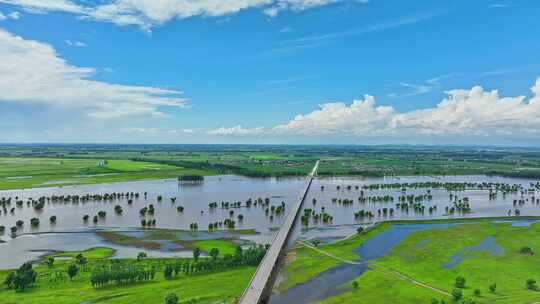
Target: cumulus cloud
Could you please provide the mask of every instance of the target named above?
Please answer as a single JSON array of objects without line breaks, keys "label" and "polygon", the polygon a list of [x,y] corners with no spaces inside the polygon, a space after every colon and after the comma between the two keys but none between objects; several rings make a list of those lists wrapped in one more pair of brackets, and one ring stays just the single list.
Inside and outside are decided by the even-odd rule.
[{"label": "cumulus cloud", "polygon": [[496,90],[488,91],[479,86],[475,86],[469,90],[452,90],[447,92],[447,97],[439,103],[436,107],[399,113],[392,107],[376,106],[374,98],[368,95],[363,100],[355,101],[349,105],[342,103],[327,103],[320,105],[320,109],[304,115],[298,115],[292,120],[287,123],[274,127],[271,132],[287,135],[340,135],[363,136],[395,135],[422,136],[495,136],[500,135],[517,137],[540,134],[540,77],[531,89],[533,96],[528,101],[525,96],[507,97],[501,97]]},{"label": "cumulus cloud", "polygon": [[0,85],[0,102],[11,102],[28,103],[79,110],[94,118],[114,118],[124,116],[143,115],[164,116],[161,107],[174,107],[181,108],[186,107],[186,100],[180,97],[181,92],[151,87],[121,85],[92,80],[91,76],[96,72],[94,68],[72,66],[59,56],[52,46],[37,41],[27,40],[0,29]]},{"label": "cumulus cloud", "polygon": [[88,18],[96,20],[111,22],[118,25],[138,25],[145,29],[161,24],[175,18],[186,18],[194,16],[222,16],[236,13],[251,8],[262,8],[267,15],[274,16],[284,10],[291,10],[298,11],[347,0],[226,0],[161,0],[157,1],[141,0],[112,0],[100,1],[94,5],[88,4],[79,4],[69,0],[0,0],[0,3],[6,3],[19,6],[31,12],[38,12],[59,11],[77,14],[82,18]]},{"label": "cumulus cloud", "polygon": [[394,108],[385,106],[375,106],[375,100],[373,96],[366,95],[363,100],[355,100],[350,106],[340,102],[334,103],[327,103],[320,105],[320,109],[304,115],[298,115],[288,123],[274,127],[272,131],[278,134],[309,135],[351,134],[354,135],[360,135],[372,133],[379,133],[386,129],[389,120],[393,117]]},{"label": "cumulus cloud", "polygon": [[261,135],[265,133],[264,127],[249,128],[245,128],[240,125],[239,125],[232,127],[228,128],[222,127],[218,129],[212,130],[207,131],[206,134],[211,135],[234,136],[252,136]]}]

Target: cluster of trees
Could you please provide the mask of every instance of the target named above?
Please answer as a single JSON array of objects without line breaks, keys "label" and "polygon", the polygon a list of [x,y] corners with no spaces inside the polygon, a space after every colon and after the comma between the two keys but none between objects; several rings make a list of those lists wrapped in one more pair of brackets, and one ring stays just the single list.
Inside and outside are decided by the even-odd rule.
[{"label": "cluster of trees", "polygon": [[263,258],[267,250],[267,246],[258,245],[245,249],[239,246],[236,249],[235,254],[232,255],[228,254],[221,257],[219,255],[219,251],[216,247],[210,251],[210,258],[199,259],[200,250],[194,250],[194,260],[178,260],[174,263],[167,265],[165,268],[164,274],[166,278],[172,277],[173,272],[176,276],[180,271],[186,274],[192,274],[210,272],[219,271],[244,266],[257,266]]},{"label": "cluster of trees", "polygon": [[130,283],[153,280],[155,278],[156,270],[154,266],[148,268],[138,265],[117,263],[113,263],[108,267],[104,266],[94,269],[90,277],[91,286],[98,287],[113,284],[121,286]]},{"label": "cluster of trees", "polygon": [[33,269],[31,263],[24,263],[19,269],[14,272],[9,273],[5,279],[4,283],[8,289],[13,289],[17,291],[21,291],[33,285],[36,281],[37,277],[37,273]]},{"label": "cluster of trees", "polygon": [[204,182],[204,176],[200,175],[182,175],[178,177],[178,181],[182,183],[200,183]]},{"label": "cluster of trees", "polygon": [[321,221],[326,224],[326,223],[330,223],[333,221],[333,217],[328,213],[325,212],[325,206],[321,207],[321,213],[316,213],[314,209],[308,208],[304,209],[304,213],[301,217],[301,223],[305,225],[309,225],[309,222],[311,218],[315,224]]},{"label": "cluster of trees", "polygon": [[[464,304],[476,304],[477,302],[472,299],[468,298],[464,298],[463,294],[462,289],[466,288],[466,280],[463,276],[459,276],[455,278],[454,286],[456,287],[451,293],[453,299],[453,303]],[[431,304],[447,304],[446,300],[433,298],[431,301]],[[494,283],[488,286],[488,288],[491,293],[495,293],[498,286]],[[474,296],[480,297],[482,293],[480,289],[474,289]]]}]

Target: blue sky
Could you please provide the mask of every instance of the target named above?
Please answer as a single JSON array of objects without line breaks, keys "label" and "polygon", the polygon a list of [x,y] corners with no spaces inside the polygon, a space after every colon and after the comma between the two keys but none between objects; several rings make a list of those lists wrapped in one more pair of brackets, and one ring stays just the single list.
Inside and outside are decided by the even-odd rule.
[{"label": "blue sky", "polygon": [[176,0],[154,1],[130,0],[79,1],[67,0],[0,0],[0,56],[10,59],[0,65],[0,112],[5,119],[0,122],[2,142],[90,142],[243,143],[338,143],[371,144],[399,143],[537,145],[540,135],[540,82],[536,83],[540,73],[540,3],[536,1],[428,1],[264,0],[196,1]]}]

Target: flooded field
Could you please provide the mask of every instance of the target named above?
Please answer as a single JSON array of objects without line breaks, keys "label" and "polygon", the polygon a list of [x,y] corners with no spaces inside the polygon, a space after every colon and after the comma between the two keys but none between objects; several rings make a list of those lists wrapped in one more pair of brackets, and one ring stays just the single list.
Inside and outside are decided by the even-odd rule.
[{"label": "flooded field", "polygon": [[[276,230],[280,227],[288,211],[288,207],[296,201],[305,183],[305,178],[262,179],[233,176],[215,176],[206,178],[204,184],[182,185],[175,180],[156,180],[77,186],[12,190],[0,191],[0,199],[11,201],[0,209],[0,226],[5,226],[0,238],[4,243],[0,243],[0,268],[9,268],[38,257],[45,251],[81,250],[97,246],[115,247],[117,257],[133,256],[139,249],[124,245],[112,244],[94,231],[128,230],[135,234],[142,229],[173,229],[179,232],[190,232],[179,235],[181,239],[215,239],[231,237],[217,232],[229,230],[226,222],[234,221],[235,238],[260,243],[270,243]],[[519,210],[521,215],[540,215],[540,210],[533,192],[527,192],[536,185],[534,180],[481,176],[448,176],[440,177],[416,176],[411,177],[363,178],[319,178],[314,181],[306,200],[302,212],[320,216],[317,220],[311,217],[306,221],[297,224],[297,237],[304,239],[319,239],[324,242],[354,233],[359,226],[366,226],[378,221],[405,219],[430,219],[460,217],[506,216],[509,211]],[[451,191],[442,187],[416,185],[426,182],[439,183],[486,183],[481,190],[478,186]],[[165,244],[158,250],[146,249],[152,256],[180,256],[189,254],[176,247]],[[402,196],[423,197],[417,203],[424,210],[396,208]],[[487,188],[488,184],[493,186],[497,184],[513,187],[514,191],[493,196]],[[458,201],[467,201],[470,211],[449,213],[448,207]],[[117,194],[111,199],[95,199],[91,195]],[[84,201],[64,198],[74,195],[91,197]],[[405,187],[379,187],[397,183],[413,185]],[[361,210],[372,215],[359,217],[354,214]],[[151,206],[154,211],[143,215],[140,211]],[[35,208],[36,203],[41,197],[44,203],[41,208]],[[10,232],[11,227],[17,227],[15,239]],[[142,220],[156,223],[142,227]],[[31,225],[32,219],[39,219],[39,225]],[[54,215],[57,221],[50,221]],[[207,233],[210,227],[215,231]]]}]

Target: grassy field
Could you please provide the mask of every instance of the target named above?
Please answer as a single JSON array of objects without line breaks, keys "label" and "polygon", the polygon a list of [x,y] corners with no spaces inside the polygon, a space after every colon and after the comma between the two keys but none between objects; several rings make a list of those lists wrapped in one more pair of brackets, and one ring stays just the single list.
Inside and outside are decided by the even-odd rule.
[{"label": "grassy field", "polygon": [[[408,146],[308,146],[252,145],[0,145],[0,179],[0,189],[35,186],[41,186],[45,183],[69,184],[103,182],[149,178],[174,177],[179,174],[237,174],[249,176],[294,176],[305,175],[309,172],[316,160],[321,160],[319,175],[377,176],[392,175],[453,175],[490,174],[521,177],[540,178],[540,150],[529,148],[511,148]],[[99,160],[108,160],[108,165],[104,167],[97,167]],[[60,166],[63,161],[66,165]]]},{"label": "grassy field", "polygon": [[[450,296],[411,282],[405,278],[411,279],[441,291],[449,293],[456,289],[454,285],[456,276],[463,276],[466,280],[465,288],[461,289],[464,296],[478,303],[534,303],[540,301],[540,292],[526,289],[526,279],[540,280],[540,256],[536,254],[523,254],[519,250],[526,245],[534,250],[540,250],[540,222],[527,227],[514,227],[509,223],[496,223],[491,220],[484,219],[475,224],[459,225],[443,228],[416,231],[381,258],[370,262],[369,270],[357,278],[358,288],[351,288],[352,281],[344,285],[345,292],[337,296],[326,299],[322,303],[328,304],[347,303],[431,303],[432,298],[443,299],[448,303],[454,303]],[[317,274],[338,264],[338,260],[306,247],[299,247],[289,255],[289,262],[285,268],[286,279],[279,288],[285,289],[308,280]],[[352,260],[351,249],[359,246],[367,238],[389,227],[393,223],[385,223],[372,230],[344,241],[329,245],[321,245],[318,249],[345,260]],[[494,237],[495,242],[503,251],[496,256],[485,250],[467,250],[468,247],[477,245],[487,237]],[[463,254],[462,261],[455,266],[447,268],[443,267],[458,251]],[[488,289],[491,284],[498,285],[494,293]],[[475,295],[476,288],[480,291],[480,295]]]},{"label": "grassy field", "polygon": [[205,252],[209,253],[212,248],[216,248],[219,250],[220,254],[234,254],[237,245],[228,240],[199,240],[201,241],[196,241],[192,243],[193,248],[198,248]]},{"label": "grassy field", "polygon": [[[160,267],[172,260],[166,259],[120,260],[123,262],[134,263],[144,266],[155,265],[158,269],[155,280],[139,283],[132,283],[124,286],[92,287],[89,281],[90,271],[82,271],[83,268],[92,269],[111,262],[106,258],[112,249],[97,248],[88,251],[82,252],[88,261],[79,271],[76,277],[72,280],[67,279],[53,282],[48,279],[54,272],[65,273],[67,266],[72,262],[68,260],[57,260],[52,267],[41,265],[34,268],[38,273],[38,279],[36,285],[24,291],[17,292],[0,287],[0,304],[62,304],[85,303],[125,304],[138,303],[164,303],[165,296],[170,293],[176,293],[180,299],[180,303],[186,303],[191,300],[195,303],[235,303],[235,299],[239,297],[255,271],[255,267],[242,267],[231,270],[207,274],[199,274],[189,275],[181,274],[169,280],[165,279]],[[76,256],[79,252],[53,254],[57,256],[66,257]],[[3,283],[5,276],[11,271],[0,271],[0,281]]]},{"label": "grassy field", "polygon": [[211,174],[216,173],[210,170],[187,169],[170,165],[128,160],[112,160],[84,159],[44,158],[0,158],[0,189],[9,189],[84,184],[102,183],[133,180],[167,178],[175,178],[181,174]]}]

